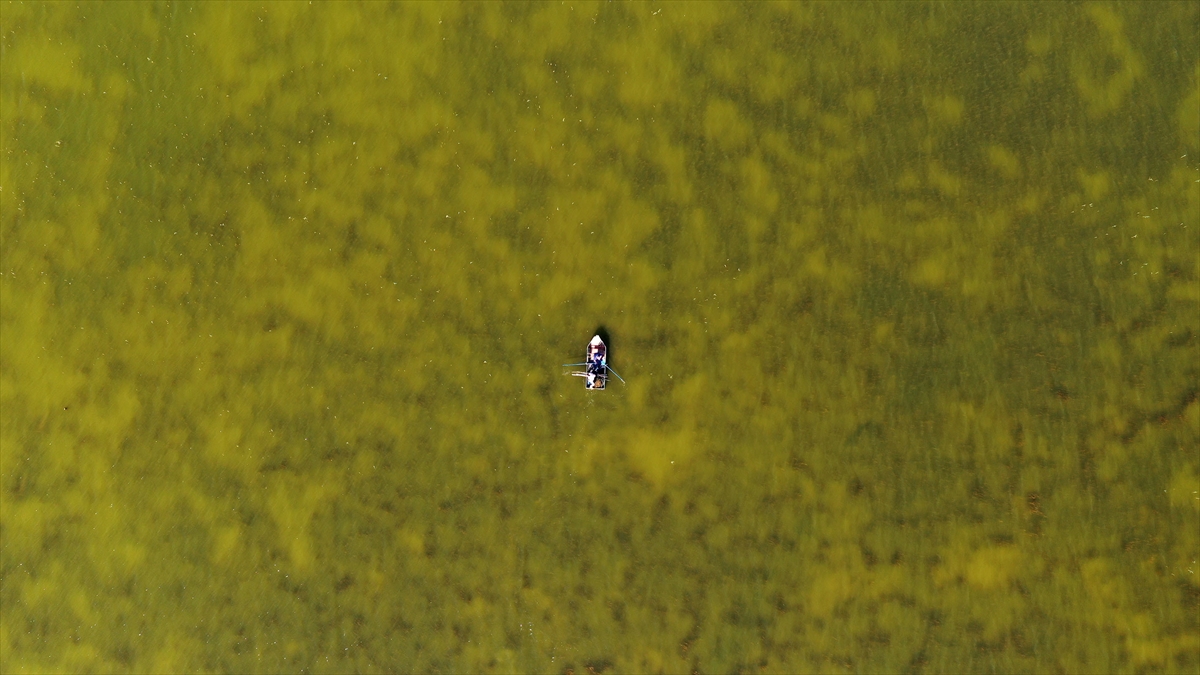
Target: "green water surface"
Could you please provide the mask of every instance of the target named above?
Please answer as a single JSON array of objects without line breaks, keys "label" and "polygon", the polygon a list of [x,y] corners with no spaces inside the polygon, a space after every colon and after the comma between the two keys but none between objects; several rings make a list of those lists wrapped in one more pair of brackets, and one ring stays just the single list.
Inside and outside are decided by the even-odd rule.
[{"label": "green water surface", "polygon": [[[1200,3],[169,3],[15,3],[0,4],[0,660],[2,672],[902,672],[1198,672],[1200,651]],[[610,335],[610,362],[628,381],[594,393],[564,374],[599,326]]]}]

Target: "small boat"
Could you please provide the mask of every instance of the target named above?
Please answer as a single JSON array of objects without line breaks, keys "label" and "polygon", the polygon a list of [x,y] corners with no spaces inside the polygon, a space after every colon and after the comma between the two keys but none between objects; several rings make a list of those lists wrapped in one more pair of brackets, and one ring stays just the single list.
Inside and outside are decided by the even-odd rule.
[{"label": "small boat", "polygon": [[597,333],[587,345],[585,362],[569,364],[563,364],[564,367],[570,367],[585,366],[584,371],[574,371],[567,374],[585,378],[585,389],[590,390],[604,390],[609,372],[624,384],[623,378],[608,366],[606,357],[607,349],[605,343]]}]

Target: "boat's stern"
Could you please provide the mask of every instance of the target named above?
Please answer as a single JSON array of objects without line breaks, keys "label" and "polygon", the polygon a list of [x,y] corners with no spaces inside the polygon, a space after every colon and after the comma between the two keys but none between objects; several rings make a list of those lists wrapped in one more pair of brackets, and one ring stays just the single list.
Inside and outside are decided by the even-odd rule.
[{"label": "boat's stern", "polygon": [[587,373],[585,385],[587,390],[605,390],[606,379],[607,379],[605,375],[596,373]]}]

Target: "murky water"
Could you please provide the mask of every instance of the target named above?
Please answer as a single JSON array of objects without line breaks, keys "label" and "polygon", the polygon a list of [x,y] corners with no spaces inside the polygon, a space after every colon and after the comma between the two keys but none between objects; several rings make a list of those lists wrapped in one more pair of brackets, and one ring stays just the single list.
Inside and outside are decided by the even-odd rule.
[{"label": "murky water", "polygon": [[[1200,7],[1196,3],[1056,4],[284,4],[2,4],[2,150],[0,154],[2,499],[0,670],[24,671],[731,672],[1195,672],[1200,665]],[[578,360],[598,326],[610,334],[610,361],[629,383],[590,393],[558,365]]]}]

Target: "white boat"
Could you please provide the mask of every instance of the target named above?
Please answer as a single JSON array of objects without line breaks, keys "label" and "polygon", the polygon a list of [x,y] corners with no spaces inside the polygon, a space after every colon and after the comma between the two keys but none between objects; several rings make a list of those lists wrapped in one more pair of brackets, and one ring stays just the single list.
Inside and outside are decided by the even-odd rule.
[{"label": "white boat", "polygon": [[607,347],[599,335],[595,335],[586,347],[585,362],[569,364],[563,364],[564,367],[584,366],[584,371],[574,371],[567,374],[585,378],[585,389],[590,390],[604,390],[609,372],[624,384],[624,379],[607,365]]}]

